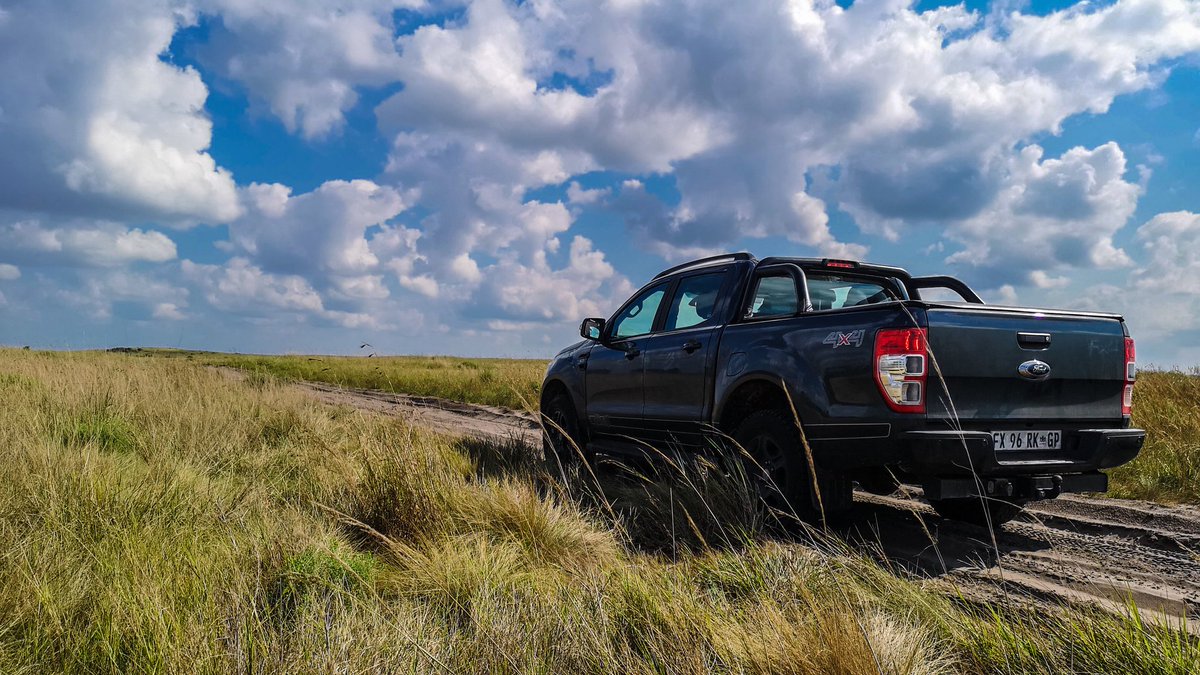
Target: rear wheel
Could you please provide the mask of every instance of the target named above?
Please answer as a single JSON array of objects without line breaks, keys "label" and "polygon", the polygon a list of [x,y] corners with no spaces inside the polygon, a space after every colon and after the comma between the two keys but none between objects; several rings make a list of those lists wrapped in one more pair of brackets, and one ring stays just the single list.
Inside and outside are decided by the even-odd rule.
[{"label": "rear wheel", "polygon": [[748,416],[733,434],[733,438],[749,457],[742,458],[747,475],[762,501],[772,508],[804,518],[820,517],[823,513],[826,519],[849,509],[852,503],[852,482],[843,475],[821,470],[816,471],[818,490],[814,490],[812,476],[797,426],[791,415],[779,410],[761,410]]},{"label": "rear wheel", "polygon": [[944,518],[972,523],[984,527],[990,525],[994,528],[1012,520],[1023,510],[1024,501],[1012,501],[994,498],[964,498],[928,500],[937,513]]}]

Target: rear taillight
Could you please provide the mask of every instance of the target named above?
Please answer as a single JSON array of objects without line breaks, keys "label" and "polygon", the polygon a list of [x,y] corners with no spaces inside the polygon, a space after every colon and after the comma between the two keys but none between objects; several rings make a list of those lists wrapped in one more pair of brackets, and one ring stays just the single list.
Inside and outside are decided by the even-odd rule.
[{"label": "rear taillight", "polygon": [[875,337],[874,359],[876,380],[885,401],[893,411],[908,413],[922,413],[926,412],[925,395],[927,376],[927,340],[925,328],[879,330]]},{"label": "rear taillight", "polygon": [[1134,338],[1125,337],[1125,355],[1124,384],[1122,404],[1122,414],[1126,416],[1131,415],[1132,409],[1133,388],[1136,377],[1136,352]]}]

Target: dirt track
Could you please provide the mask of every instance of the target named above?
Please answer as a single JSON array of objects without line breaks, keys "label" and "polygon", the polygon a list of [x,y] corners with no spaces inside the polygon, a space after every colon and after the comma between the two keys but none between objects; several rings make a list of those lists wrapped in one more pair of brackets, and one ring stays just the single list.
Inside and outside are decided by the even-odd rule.
[{"label": "dirt track", "polygon": [[[919,489],[908,493],[884,497],[856,492],[856,514],[839,532],[849,542],[910,573],[955,586],[965,597],[983,600],[1076,601],[1121,608],[1131,599],[1149,616],[1200,618],[1200,508],[1185,506],[1168,507],[1144,502],[1068,495],[1029,507],[1025,514],[996,533],[995,543],[984,528],[940,519],[920,497]],[[503,409],[374,391],[346,389],[317,383],[298,384],[321,401],[391,415],[403,415],[437,431],[493,439],[520,439],[530,444],[538,443],[539,433],[534,415]]]}]

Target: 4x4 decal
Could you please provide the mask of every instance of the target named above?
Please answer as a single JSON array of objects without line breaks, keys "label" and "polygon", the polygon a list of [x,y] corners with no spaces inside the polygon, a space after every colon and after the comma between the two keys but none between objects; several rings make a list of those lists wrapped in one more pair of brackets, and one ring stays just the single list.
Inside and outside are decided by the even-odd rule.
[{"label": "4x4 decal", "polygon": [[835,331],[828,334],[821,343],[831,345],[836,349],[843,346],[849,346],[858,347],[862,345],[866,331],[861,329],[845,333]]}]

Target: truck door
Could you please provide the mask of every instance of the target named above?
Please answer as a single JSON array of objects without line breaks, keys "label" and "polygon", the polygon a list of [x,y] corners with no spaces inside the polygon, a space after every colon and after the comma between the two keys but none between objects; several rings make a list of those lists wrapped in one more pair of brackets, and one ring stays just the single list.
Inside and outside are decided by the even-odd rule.
[{"label": "truck door", "polygon": [[710,376],[717,353],[718,330],[731,273],[727,270],[709,271],[681,277],[674,288],[667,303],[661,329],[642,339],[644,416],[649,438],[653,440],[668,440],[672,437],[685,443],[700,430],[699,425],[706,419]]},{"label": "truck door", "polygon": [[627,302],[606,327],[604,339],[591,350],[586,369],[585,383],[589,424],[595,433],[606,434],[636,435],[642,424],[643,400],[643,342],[653,330],[672,281],[665,281],[644,289]]}]

